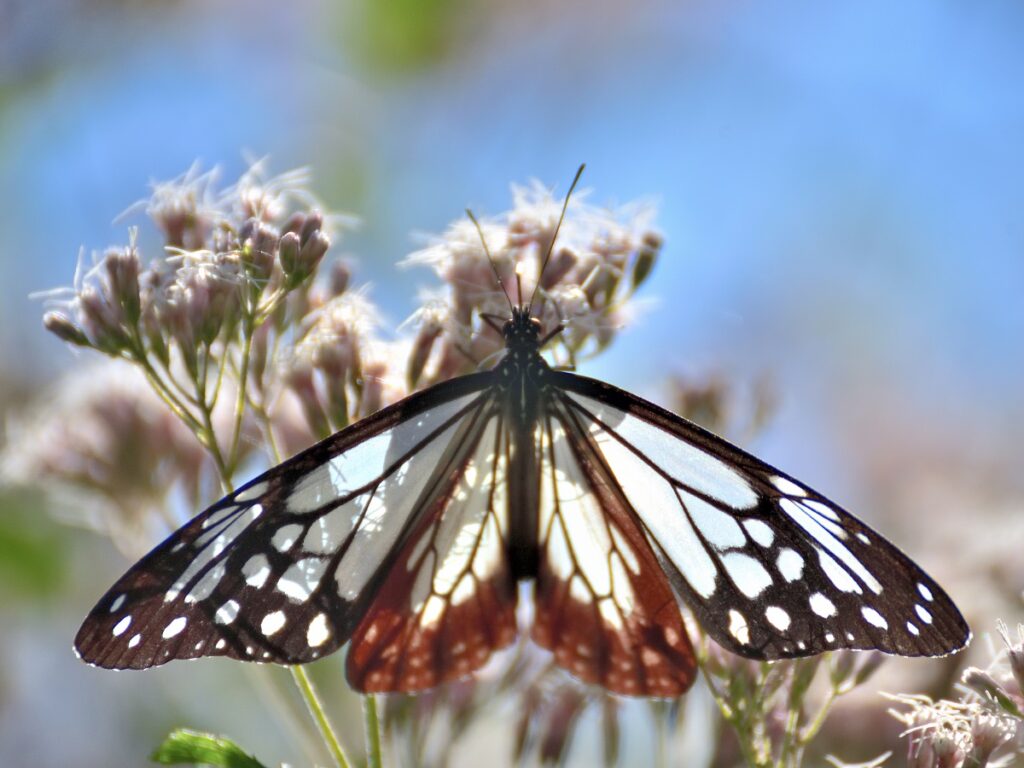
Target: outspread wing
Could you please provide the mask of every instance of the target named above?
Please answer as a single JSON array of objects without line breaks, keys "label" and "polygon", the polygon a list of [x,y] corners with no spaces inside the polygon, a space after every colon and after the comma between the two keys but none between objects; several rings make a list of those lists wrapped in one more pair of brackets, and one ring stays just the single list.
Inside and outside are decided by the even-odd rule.
[{"label": "outspread wing", "polygon": [[394,592],[393,579],[385,578],[392,562],[409,552],[410,533],[420,534],[458,494],[469,466],[467,456],[486,431],[485,422],[494,407],[493,373],[480,373],[435,386],[383,410],[268,471],[197,516],[137,563],[108,591],[82,624],[74,648],[86,662],[109,668],[147,668],[173,660],[220,654],[238,659],[292,664],[308,662],[339,648],[362,621],[383,582],[383,596]]},{"label": "outspread wing", "polygon": [[929,576],[887,540],[820,494],[712,434],[652,404],[602,382],[561,372],[551,374],[564,410],[586,438],[629,507],[677,591],[693,609],[701,625],[718,643],[739,654],[761,660],[809,655],[840,648],[873,649],[910,656],[938,656],[960,649],[969,641],[970,630],[951,600]]},{"label": "outspread wing", "polygon": [[696,661],[675,597],[636,518],[594,445],[560,403],[550,406],[544,423],[538,426],[540,485],[540,559],[535,588],[535,615],[532,637],[540,645],[553,651],[555,662],[580,679],[623,695],[669,697],[679,696],[691,686],[696,676]]}]

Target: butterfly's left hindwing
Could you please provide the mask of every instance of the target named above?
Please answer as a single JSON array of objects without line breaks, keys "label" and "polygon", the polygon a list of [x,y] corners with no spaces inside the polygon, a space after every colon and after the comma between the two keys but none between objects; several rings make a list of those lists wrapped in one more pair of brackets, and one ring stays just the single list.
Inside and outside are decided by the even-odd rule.
[{"label": "butterfly's left hindwing", "polygon": [[347,678],[355,689],[370,692],[419,691],[466,675],[484,665],[494,651],[512,643],[516,636],[516,587],[507,556],[507,514],[508,432],[500,410],[481,413],[465,430],[440,478],[442,485],[429,508],[424,509],[354,634],[347,660]]},{"label": "butterfly's left hindwing", "polygon": [[276,467],[203,512],[137,563],[107,592],[83,623],[74,645],[83,660],[107,668],[147,668],[173,660],[212,655],[288,664],[308,662],[335,650],[348,639],[362,617],[388,567],[423,510],[432,508],[447,486],[446,462],[457,461],[467,427],[493,408],[493,375],[487,372],[445,383],[410,397],[341,432]]},{"label": "butterfly's left hindwing", "polygon": [[702,627],[721,645],[748,658],[769,659],[803,656],[839,648],[874,649],[911,656],[948,654],[966,645],[971,632],[951,600],[928,575],[876,532],[816,492],[708,432],[648,402],[603,383],[559,371],[551,377],[561,403],[627,501],[678,592],[693,609]]}]

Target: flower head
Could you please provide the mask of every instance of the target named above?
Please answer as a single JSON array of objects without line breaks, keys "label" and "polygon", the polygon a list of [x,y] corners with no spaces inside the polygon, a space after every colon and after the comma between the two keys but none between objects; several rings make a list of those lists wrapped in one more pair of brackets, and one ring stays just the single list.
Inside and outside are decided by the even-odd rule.
[{"label": "flower head", "polygon": [[475,223],[464,218],[452,223],[443,235],[432,238],[427,247],[410,255],[405,264],[430,266],[445,284],[448,311],[443,321],[424,326],[420,352],[429,346],[430,361],[415,360],[416,381],[435,381],[472,370],[504,347],[499,323],[508,316],[509,304],[529,305],[547,332],[563,326],[555,346],[566,362],[574,363],[579,355],[592,354],[610,343],[627,316],[626,309],[634,291],[649,275],[662,241],[648,229],[651,209],[635,205],[614,210],[597,208],[584,203],[582,193],[570,200],[560,230],[557,226],[564,202],[538,183],[522,187],[513,187],[513,207],[507,214]]}]

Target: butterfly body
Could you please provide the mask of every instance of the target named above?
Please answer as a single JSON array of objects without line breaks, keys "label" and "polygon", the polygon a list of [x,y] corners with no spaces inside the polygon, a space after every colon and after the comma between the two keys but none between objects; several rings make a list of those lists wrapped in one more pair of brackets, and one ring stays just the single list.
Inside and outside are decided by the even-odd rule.
[{"label": "butterfly body", "polygon": [[534,434],[548,389],[547,382],[551,369],[540,353],[540,323],[531,316],[527,307],[513,307],[513,317],[506,322],[502,330],[506,343],[506,354],[494,369],[496,379],[509,429],[509,531],[508,554],[513,576],[518,579],[532,579],[536,573],[538,560],[538,465]]}]

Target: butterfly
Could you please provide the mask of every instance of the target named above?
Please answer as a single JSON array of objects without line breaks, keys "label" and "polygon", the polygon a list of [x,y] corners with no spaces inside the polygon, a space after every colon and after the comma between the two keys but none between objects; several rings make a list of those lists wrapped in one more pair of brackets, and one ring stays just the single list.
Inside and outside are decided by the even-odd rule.
[{"label": "butterfly", "polygon": [[900,550],[820,493],[689,421],[620,388],[549,365],[540,352],[562,328],[545,331],[532,312],[532,300],[510,305],[510,315],[501,327],[506,351],[494,367],[434,385],[377,412],[262,474],[200,513],[139,561],[103,596],[79,629],[74,648],[83,660],[104,668],[140,669],[205,655],[283,664],[310,663],[349,644],[345,671],[352,687],[363,692],[417,692],[471,674],[517,638],[519,582],[533,582],[532,638],[574,677],[620,695],[678,697],[693,684],[698,666],[680,608],[680,597],[708,635],[731,652],[753,659],[776,660],[840,649],[874,649],[907,656],[939,656],[964,648],[970,637],[969,627],[947,594]]}]

